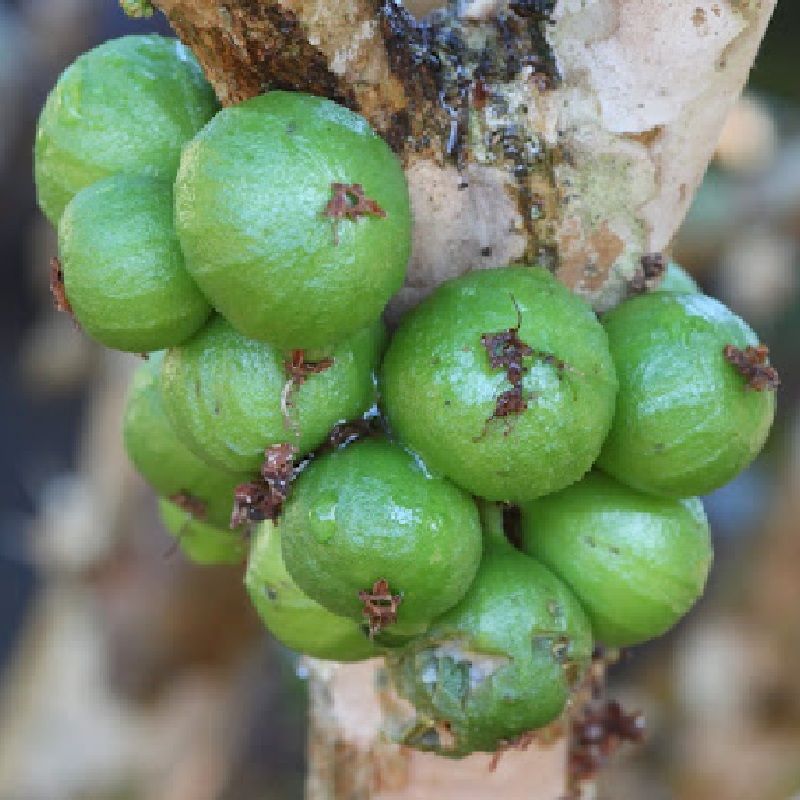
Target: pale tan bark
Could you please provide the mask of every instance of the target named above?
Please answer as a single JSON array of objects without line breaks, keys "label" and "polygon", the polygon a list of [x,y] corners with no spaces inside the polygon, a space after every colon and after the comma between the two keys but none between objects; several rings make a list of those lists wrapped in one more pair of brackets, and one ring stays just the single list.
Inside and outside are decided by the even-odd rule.
[{"label": "pale tan bark", "polygon": [[[686,212],[710,158],[727,113],[743,87],[776,0],[558,0],[551,21],[542,28],[549,49],[526,39],[511,0],[460,0],[441,21],[477,49],[505,47],[496,22],[499,15],[511,24],[521,50],[556,62],[560,79],[554,81],[535,63],[476,81],[466,52],[466,86],[459,106],[439,101],[455,85],[447,69],[430,70],[413,32],[403,21],[396,4],[374,0],[224,0],[156,0],[183,39],[194,48],[224,104],[234,102],[273,87],[301,89],[333,97],[366,115],[404,158],[416,223],[413,254],[407,284],[390,309],[395,317],[443,280],[472,269],[502,266],[511,261],[541,259],[566,284],[604,310],[622,298],[644,255],[666,250]],[[310,800],[502,797],[553,800],[565,791],[564,744],[506,755],[496,773],[489,773],[486,755],[456,763],[399,750],[378,735],[386,720],[374,689],[377,672],[370,666],[314,668]],[[496,144],[511,136],[511,149]],[[417,0],[420,10],[435,3]]]}]

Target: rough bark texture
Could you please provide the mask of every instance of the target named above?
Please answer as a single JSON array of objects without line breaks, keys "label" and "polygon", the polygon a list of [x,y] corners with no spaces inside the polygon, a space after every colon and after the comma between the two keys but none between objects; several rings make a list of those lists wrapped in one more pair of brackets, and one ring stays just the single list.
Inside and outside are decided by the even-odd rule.
[{"label": "rough bark texture", "polygon": [[[420,23],[392,0],[155,0],[184,41],[193,47],[224,104],[233,103],[273,88],[291,88],[329,96],[363,113],[404,159],[416,221],[414,248],[407,284],[390,311],[396,316],[445,278],[473,269],[501,266],[511,261],[540,261],[602,311],[624,296],[645,255],[667,250],[707,166],[727,113],[742,89],[776,0],[459,0]],[[443,797],[555,798],[564,790],[564,746],[507,755],[491,776],[486,756],[456,764],[398,750],[378,737],[382,716],[374,667],[315,668],[310,799],[379,797],[383,800]]]}]

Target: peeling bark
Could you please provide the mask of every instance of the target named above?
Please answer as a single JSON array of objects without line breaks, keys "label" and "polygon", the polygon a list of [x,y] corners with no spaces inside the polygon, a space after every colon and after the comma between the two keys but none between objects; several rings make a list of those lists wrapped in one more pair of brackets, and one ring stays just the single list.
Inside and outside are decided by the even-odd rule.
[{"label": "peeling bark", "polygon": [[[456,0],[420,24],[394,0],[155,0],[183,40],[194,49],[224,105],[276,88],[290,88],[328,96],[364,114],[404,160],[415,217],[414,247],[406,286],[392,304],[390,315],[399,315],[447,277],[517,261],[542,263],[601,311],[619,302],[645,255],[667,250],[702,178],[728,112],[743,87],[776,0]],[[395,748],[378,735],[385,716],[375,684],[380,675],[374,666],[315,666],[309,799],[374,798],[393,800],[438,797],[557,797],[564,789],[564,747],[507,754],[491,779],[481,755],[456,763]]]}]

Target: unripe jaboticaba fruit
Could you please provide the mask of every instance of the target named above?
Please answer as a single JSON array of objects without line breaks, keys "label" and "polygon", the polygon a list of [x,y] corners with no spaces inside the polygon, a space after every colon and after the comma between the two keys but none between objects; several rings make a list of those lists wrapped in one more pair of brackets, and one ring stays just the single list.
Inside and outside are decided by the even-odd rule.
[{"label": "unripe jaboticaba fruit", "polygon": [[589,622],[572,592],[554,574],[533,559],[509,549],[488,549],[474,582],[462,602],[433,623],[427,632],[407,646],[389,666],[399,693],[413,703],[417,711],[417,724],[405,733],[404,744],[458,758],[475,751],[495,752],[502,743],[550,723],[562,713],[571,689],[591,658],[592,642]]},{"label": "unripe jaboticaba fruit", "polygon": [[201,565],[209,565],[238,564],[243,562],[247,554],[247,541],[241,533],[200,521],[184,510],[166,499],[160,499],[159,504],[159,512],[165,528],[175,537],[182,552],[192,561]]},{"label": "unripe jaboticaba fruit", "polygon": [[678,498],[705,494],[724,485],[746,467],[762,449],[775,415],[775,392],[767,389],[758,392],[749,386],[747,379],[726,359],[725,349],[729,344],[741,349],[758,345],[758,339],[749,326],[718,301],[701,294],[657,293],[628,300],[606,315],[604,320],[620,384],[614,423],[598,462],[601,468],[624,483],[643,492]]},{"label": "unripe jaboticaba fruit", "polygon": [[400,597],[396,620],[386,631],[394,637],[413,635],[425,629],[430,621],[457,603],[467,590],[481,561],[481,527],[474,500],[443,478],[431,477],[418,460],[396,445],[380,440],[366,440],[314,461],[297,480],[281,521],[283,554],[288,571],[306,594],[334,613],[364,622],[367,603],[359,594],[384,593],[374,588],[381,582],[387,583],[385,594]]},{"label": "unripe jaboticaba fruit", "polygon": [[[347,337],[379,317],[387,301],[402,285],[410,252],[411,222],[408,192],[401,164],[364,118],[328,100],[299,93],[275,91],[224,110],[185,148],[176,184],[176,224],[189,269],[216,309],[245,335],[285,348],[319,348]],[[358,197],[356,185],[363,187],[363,198]]]},{"label": "unripe jaboticaba fruit", "polygon": [[148,177],[117,175],[98,182],[78,193],[67,206],[59,224],[59,244],[66,294],[76,319],[87,333],[108,347],[131,352],[149,352],[180,344],[198,330],[209,316],[210,306],[185,269],[183,256],[173,227],[172,190],[168,183]]},{"label": "unripe jaboticaba fruit", "polygon": [[608,646],[617,647],[635,645],[665,633],[689,610],[703,591],[712,559],[712,552],[708,524],[699,499],[678,500],[654,497],[637,492],[600,473],[591,473],[581,481],[560,492],[523,505],[523,550],[543,562],[565,581],[576,594],[591,619],[595,637]]},{"label": "unripe jaboticaba fruit", "polygon": [[165,413],[159,385],[159,375],[164,355],[160,352],[151,354],[149,360],[141,365],[135,373],[129,393],[124,418],[123,433],[126,450],[134,466],[158,494],[166,498],[173,497],[184,505],[186,509],[194,509],[199,519],[222,528],[229,526],[236,487],[251,480],[253,476],[246,473],[232,473],[209,466],[186,447],[175,432]]},{"label": "unripe jaboticaba fruit", "polygon": [[384,407],[395,435],[423,457],[427,465],[473,494],[488,499],[518,502],[556,491],[581,478],[595,461],[611,423],[617,383],[605,333],[589,306],[562,286],[543,268],[512,267],[474,272],[445,284],[404,319],[391,344],[383,364],[381,390]]},{"label": "unripe jaboticaba fruit", "polygon": [[285,568],[281,552],[280,529],[267,520],[255,531],[251,547],[245,581],[250,598],[265,625],[275,638],[291,649],[315,658],[345,662],[357,661],[376,656],[380,653],[368,636],[365,625],[332,613],[312,600],[300,590]]},{"label": "unripe jaboticaba fruit", "polygon": [[652,291],[659,292],[669,292],[700,293],[700,289],[693,277],[675,262],[669,262],[665,275],[661,283]]},{"label": "unripe jaboticaba fruit", "polygon": [[125,37],[107,42],[82,55],[62,74],[47,100],[39,120],[35,145],[35,175],[39,204],[52,223],[57,223],[65,206],[78,191],[107,176],[118,173],[148,175],[172,183],[177,171],[181,148],[218,110],[218,103],[191,51],[178,41],[155,35]]},{"label": "unripe jaboticaba fruit", "polygon": [[290,371],[292,355],[278,350],[269,344],[248,339],[236,331],[222,317],[214,317],[204,329],[184,345],[168,352],[161,375],[162,394],[166,411],[178,435],[198,455],[210,464],[232,471],[257,472],[262,464],[266,447],[284,443],[295,445],[300,456],[319,446],[337,422],[358,418],[375,403],[374,373],[385,335],[382,324],[377,322],[341,343],[321,360],[306,365],[309,369],[307,376],[292,379]]}]

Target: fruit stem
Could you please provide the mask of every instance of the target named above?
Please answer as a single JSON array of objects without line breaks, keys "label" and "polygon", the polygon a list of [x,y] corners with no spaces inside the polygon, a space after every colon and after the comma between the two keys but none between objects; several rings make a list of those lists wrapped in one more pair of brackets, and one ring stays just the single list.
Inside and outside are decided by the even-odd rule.
[{"label": "fruit stem", "polygon": [[484,537],[484,549],[512,548],[505,533],[503,509],[502,504],[483,500],[477,500]]}]

